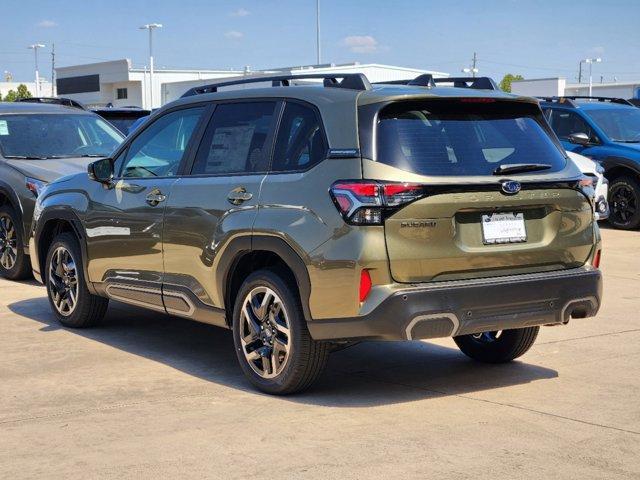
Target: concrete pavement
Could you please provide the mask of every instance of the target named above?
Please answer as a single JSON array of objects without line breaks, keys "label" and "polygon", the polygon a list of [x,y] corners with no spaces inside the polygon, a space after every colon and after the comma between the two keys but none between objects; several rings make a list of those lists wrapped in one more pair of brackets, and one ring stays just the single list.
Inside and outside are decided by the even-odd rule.
[{"label": "concrete pavement", "polygon": [[452,341],[362,344],[334,354],[324,377],[311,392],[283,399],[255,393],[245,381],[236,362],[230,332],[114,303],[103,326],[88,330],[61,329],[50,312],[43,288],[33,283],[0,283],[0,478],[132,479],[149,478],[397,478],[640,479],[640,233],[603,230],[605,297],[602,311],[596,319],[576,320],[565,327],[544,328],[531,351],[514,364],[493,366],[474,363],[460,353]]}]

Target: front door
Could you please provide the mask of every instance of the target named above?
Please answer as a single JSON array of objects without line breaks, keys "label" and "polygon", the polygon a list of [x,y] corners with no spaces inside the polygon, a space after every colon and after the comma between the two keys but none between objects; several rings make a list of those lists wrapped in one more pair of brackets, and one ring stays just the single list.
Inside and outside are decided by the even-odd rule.
[{"label": "front door", "polygon": [[86,217],[89,279],[100,286],[111,298],[162,310],[161,288],[163,264],[162,249],[163,220],[167,202],[192,136],[204,111],[204,107],[193,107],[170,112],[158,118],[136,137],[115,161],[116,178],[110,189],[96,183],[90,195],[92,204]]},{"label": "front door", "polygon": [[164,274],[163,290],[165,306],[168,312],[215,324],[224,323],[224,316],[220,313],[223,303],[216,275],[220,254],[232,238],[243,235],[249,245],[259,203],[261,185],[268,169],[277,107],[277,101],[252,101],[217,105],[203,135],[191,168],[173,186],[166,208],[164,235]]}]

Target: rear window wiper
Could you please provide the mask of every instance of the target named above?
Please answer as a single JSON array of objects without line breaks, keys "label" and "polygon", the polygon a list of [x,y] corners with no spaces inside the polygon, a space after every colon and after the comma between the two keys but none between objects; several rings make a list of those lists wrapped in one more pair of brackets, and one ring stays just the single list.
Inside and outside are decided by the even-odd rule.
[{"label": "rear window wiper", "polygon": [[552,168],[552,165],[539,163],[528,163],[526,164],[504,164],[499,166],[493,171],[493,175],[498,175],[511,173],[511,174],[537,171],[546,170]]}]

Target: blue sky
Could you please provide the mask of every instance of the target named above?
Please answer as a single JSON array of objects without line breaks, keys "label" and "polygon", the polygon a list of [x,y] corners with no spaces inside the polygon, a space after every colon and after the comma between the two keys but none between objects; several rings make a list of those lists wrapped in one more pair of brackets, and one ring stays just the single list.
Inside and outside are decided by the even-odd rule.
[{"label": "blue sky", "polygon": [[[438,70],[457,74],[469,64],[474,50],[478,53],[480,73],[500,79],[505,72],[518,73],[530,78],[562,75],[573,81],[580,58],[601,56],[604,63],[594,66],[594,79],[640,79],[640,0],[489,0],[481,1],[459,0],[371,0],[361,1],[321,0],[321,13],[323,62],[373,62]],[[9,70],[16,80],[30,80],[33,76],[33,53],[25,47],[38,41],[47,45],[41,52],[41,73],[50,78],[50,47],[55,41],[57,64],[61,66],[128,57],[139,67],[147,63],[147,33],[137,29],[142,24],[156,21],[166,26],[155,35],[154,46],[157,66],[171,68],[241,68],[248,64],[252,69],[315,63],[315,0],[255,0],[233,1],[197,0],[49,0],[31,0],[9,12],[5,8],[0,18],[0,73]]]}]

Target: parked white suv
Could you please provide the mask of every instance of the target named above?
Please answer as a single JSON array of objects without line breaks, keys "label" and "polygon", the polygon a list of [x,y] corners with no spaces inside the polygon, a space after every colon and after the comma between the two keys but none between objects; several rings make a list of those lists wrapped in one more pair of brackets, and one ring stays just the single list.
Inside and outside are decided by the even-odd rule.
[{"label": "parked white suv", "polygon": [[582,173],[592,178],[594,183],[595,197],[595,215],[597,220],[603,220],[609,217],[609,206],[607,201],[608,189],[608,182],[604,175],[604,168],[594,161],[582,155],[572,152],[567,152],[570,159],[575,163]]}]

